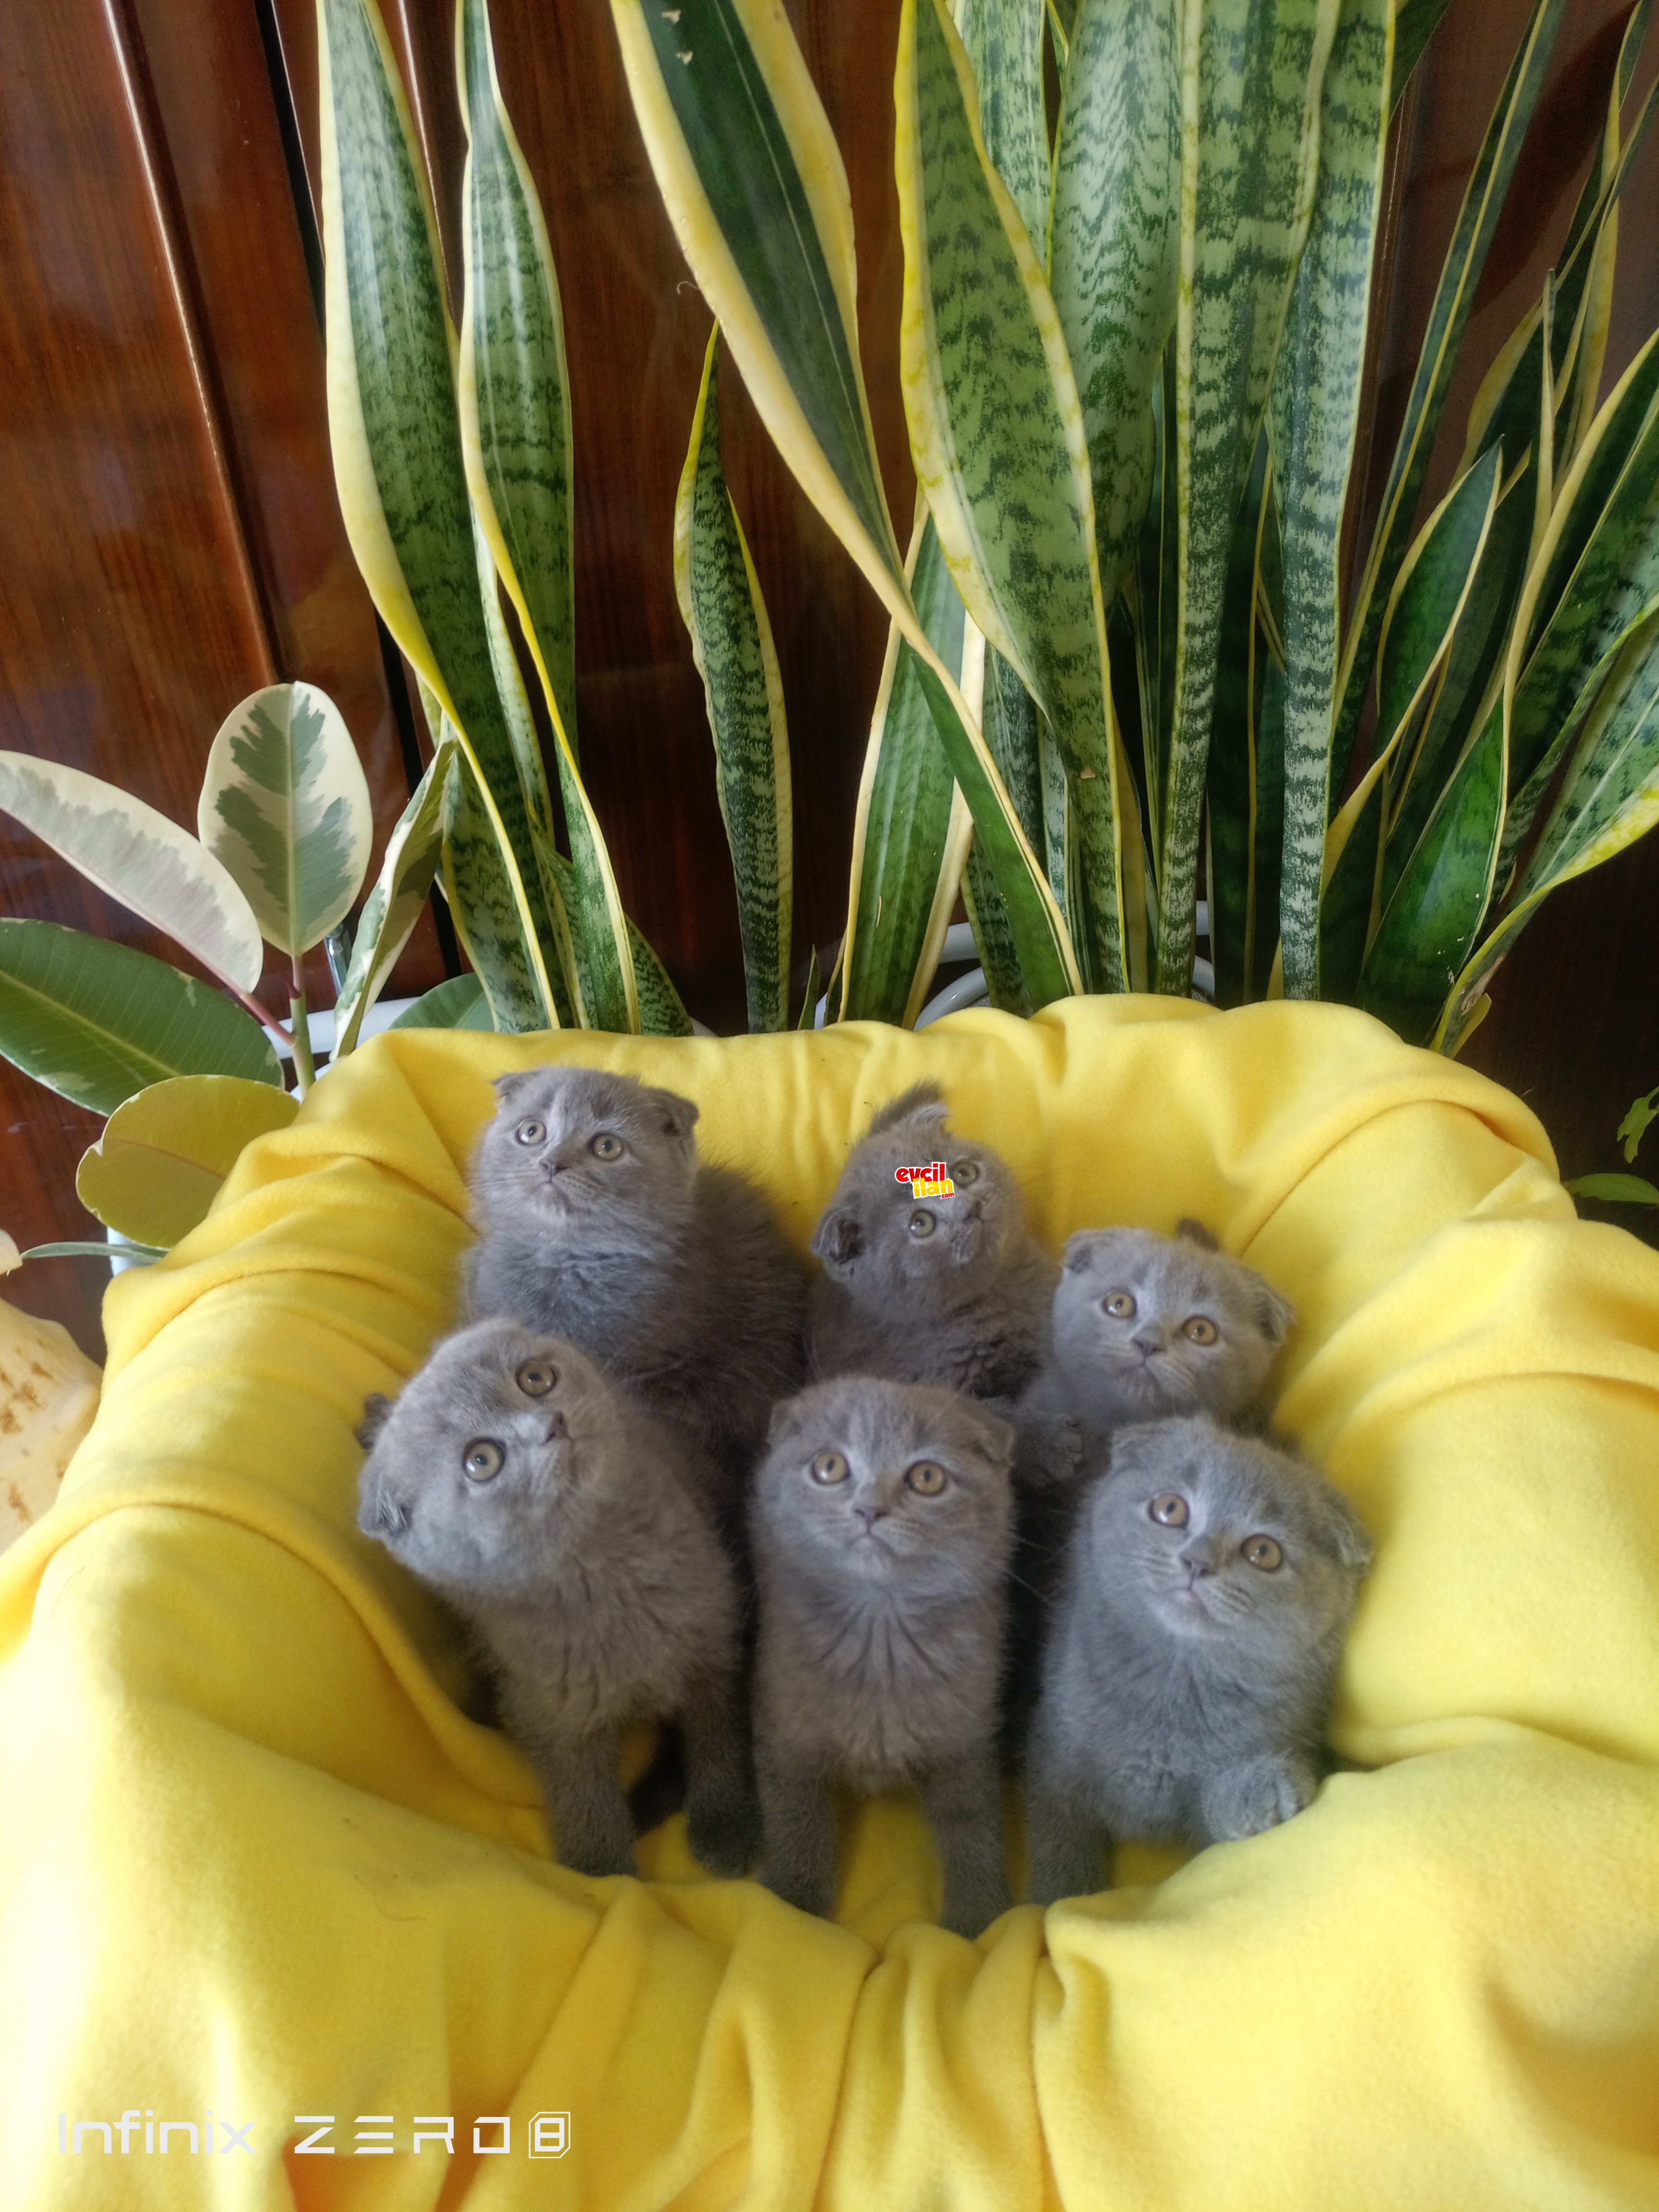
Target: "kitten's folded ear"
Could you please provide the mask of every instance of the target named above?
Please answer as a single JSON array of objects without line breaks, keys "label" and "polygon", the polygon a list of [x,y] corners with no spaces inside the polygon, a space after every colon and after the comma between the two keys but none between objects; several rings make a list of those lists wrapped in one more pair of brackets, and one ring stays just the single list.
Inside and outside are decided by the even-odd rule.
[{"label": "kitten's folded ear", "polygon": [[768,1449],[776,1443],[794,1425],[797,1416],[797,1401],[793,1398],[787,1398],[775,1402],[769,1419],[768,1435]]},{"label": "kitten's folded ear", "polygon": [[506,1106],[520,1092],[547,1072],[544,1068],[526,1071],[504,1073],[493,1079],[493,1085],[498,1106]]},{"label": "kitten's folded ear", "polygon": [[647,1087],[644,1093],[652,1110],[660,1115],[664,1132],[690,1146],[695,1127],[700,1118],[700,1109],[694,1102],[666,1090]]},{"label": "kitten's folded ear", "polygon": [[1273,1345],[1283,1345],[1296,1319],[1296,1310],[1291,1302],[1263,1279],[1258,1277],[1255,1292],[1255,1310],[1263,1333]]},{"label": "kitten's folded ear", "polygon": [[950,1110],[936,1085],[931,1082],[920,1083],[878,1109],[872,1117],[867,1133],[872,1136],[904,1123],[915,1122],[919,1127],[944,1123],[948,1118]]},{"label": "kitten's folded ear", "polygon": [[1322,1478],[1321,1494],[1325,1510],[1328,1533],[1337,1558],[1342,1565],[1363,1575],[1371,1565],[1374,1555],[1374,1544],[1346,1498]]},{"label": "kitten's folded ear", "polygon": [[1203,1223],[1193,1217],[1184,1217],[1178,1222],[1176,1232],[1177,1238],[1206,1250],[1213,1252],[1221,1249],[1218,1238]]},{"label": "kitten's folded ear", "polygon": [[1124,1232],[1115,1229],[1080,1231],[1067,1239],[1062,1255],[1062,1269],[1066,1273],[1077,1273],[1087,1267],[1098,1257],[1107,1253]]},{"label": "kitten's folded ear", "polygon": [[374,1393],[367,1397],[362,1419],[355,1431],[356,1438],[365,1451],[371,1449],[392,1414],[393,1401],[383,1394]]},{"label": "kitten's folded ear", "polygon": [[1001,1473],[1012,1469],[1018,1443],[1018,1432],[1010,1421],[994,1412],[985,1403],[964,1401],[960,1409],[964,1423],[973,1434],[975,1447],[987,1462]]},{"label": "kitten's folded ear", "polygon": [[850,1267],[865,1249],[866,1239],[862,1222],[856,1212],[844,1206],[828,1208],[815,1229],[810,1249],[831,1269],[841,1273]]}]

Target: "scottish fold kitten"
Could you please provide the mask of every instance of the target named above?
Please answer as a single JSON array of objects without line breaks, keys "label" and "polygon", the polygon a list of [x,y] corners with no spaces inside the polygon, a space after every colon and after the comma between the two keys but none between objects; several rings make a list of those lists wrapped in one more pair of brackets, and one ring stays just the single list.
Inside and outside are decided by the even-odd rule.
[{"label": "scottish fold kitten", "polygon": [[994,1735],[1012,1516],[1012,1431],[1000,1419],[952,1392],[854,1376],[813,1387],[778,1407],[750,1508],[760,1610],[755,1694],[756,1755],[764,1826],[763,1881],[793,1904],[826,1915],[835,1904],[835,1832],[829,1784],[838,1779],[869,1793],[908,1785],[919,1789],[944,1863],[943,1923],[972,1936],[1007,1905]]},{"label": "scottish fold kitten", "polygon": [[688,1435],[640,1411],[574,1346],[498,1316],[443,1340],[394,1403],[371,1398],[359,1437],[370,1449],[360,1478],[359,1525],[459,1612],[497,1680],[503,1722],[533,1764],[548,1799],[561,1859],[586,1875],[630,1871],[633,1829],[617,1771],[621,1730],[629,1723],[679,1717],[686,1743],[690,1847],[711,1872],[735,1876],[753,1861],[759,1838],[740,1674],[740,1602],[733,1573],[704,1499],[714,1480]]},{"label": "scottish fold kitten", "polygon": [[1128,1835],[1206,1844],[1253,1834],[1287,1819],[1309,1803],[1344,1633],[1372,1547],[1347,1502],[1310,1466],[1259,1438],[1231,1433],[1203,1416],[1129,1426],[1113,1437],[1110,1469],[1087,1490],[1074,1527],[1046,1650],[1026,1760],[1032,1895],[1043,1904],[1100,1887],[1103,1845]]},{"label": "scottish fold kitten", "polygon": [[[863,1371],[901,1381],[947,1385],[976,1397],[1015,1396],[1036,1372],[1045,1346],[1056,1267],[1025,1227],[1018,1187],[1005,1164],[987,1145],[946,1134],[948,1109],[936,1088],[922,1084],[882,1108],[851,1154],[811,1240],[824,1268],[812,1291],[809,1318],[810,1364],[816,1376]],[[896,1171],[944,1160],[955,1187],[949,1195],[918,1195]]]},{"label": "scottish fold kitten", "polygon": [[763,1443],[771,1405],[800,1383],[806,1271],[784,1241],[762,1193],[738,1173],[698,1163],[694,1130],[699,1109],[689,1100],[621,1075],[560,1064],[496,1079],[497,1111],[481,1138],[471,1169],[471,1193],[481,1241],[470,1256],[467,1304],[471,1317],[501,1312],[576,1344],[658,1411],[689,1426],[726,1468],[732,1510],[748,1468]]}]

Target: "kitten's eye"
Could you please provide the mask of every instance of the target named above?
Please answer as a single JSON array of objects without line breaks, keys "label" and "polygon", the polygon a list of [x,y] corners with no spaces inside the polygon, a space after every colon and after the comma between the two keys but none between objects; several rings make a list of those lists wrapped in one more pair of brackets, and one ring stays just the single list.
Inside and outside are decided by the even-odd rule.
[{"label": "kitten's eye", "polygon": [[961,1186],[971,1186],[980,1179],[981,1167],[975,1161],[967,1160],[953,1166],[951,1170],[951,1177],[954,1182]]},{"label": "kitten's eye", "polygon": [[923,1461],[914,1464],[907,1469],[904,1480],[908,1486],[915,1492],[924,1497],[938,1496],[946,1486],[948,1479],[945,1470],[935,1462]]},{"label": "kitten's eye", "polygon": [[1275,1540],[1265,1534],[1258,1534],[1247,1538],[1241,1547],[1243,1558],[1250,1565],[1262,1572],[1274,1572],[1282,1565],[1284,1559],[1283,1549]]},{"label": "kitten's eye", "polygon": [[543,1397],[549,1394],[558,1383],[557,1370],[544,1360],[532,1360],[523,1364],[516,1370],[515,1380],[520,1390],[531,1397]]},{"label": "kitten's eye", "polygon": [[848,1472],[848,1462],[843,1455],[836,1451],[824,1451],[816,1455],[811,1462],[810,1474],[815,1482],[826,1486],[836,1485],[846,1480]]},{"label": "kitten's eye", "polygon": [[612,1133],[602,1133],[591,1140],[588,1149],[592,1155],[602,1161],[612,1161],[621,1157],[625,1149],[623,1141]]},{"label": "kitten's eye", "polygon": [[538,1146],[545,1140],[546,1128],[544,1121],[538,1118],[532,1117],[520,1121],[514,1131],[515,1141],[523,1146]]},{"label": "kitten's eye", "polygon": [[1150,1515],[1157,1522],[1168,1527],[1177,1528],[1186,1526],[1189,1518],[1189,1510],[1187,1501],[1177,1493],[1164,1493],[1155,1498],[1148,1508]]},{"label": "kitten's eye", "polygon": [[912,1237],[922,1239],[931,1236],[934,1232],[935,1224],[934,1218],[924,1209],[917,1209],[910,1214],[908,1225],[908,1232]]},{"label": "kitten's eye", "polygon": [[1103,1310],[1109,1316],[1119,1320],[1126,1320],[1134,1317],[1138,1310],[1134,1297],[1126,1291],[1120,1290],[1109,1294],[1103,1303]]},{"label": "kitten's eye", "polygon": [[469,1480],[476,1483],[483,1483],[491,1480],[501,1471],[505,1461],[504,1449],[499,1443],[488,1439],[476,1439],[469,1444],[463,1457],[463,1469]]},{"label": "kitten's eye", "polygon": [[1213,1322],[1205,1316],[1193,1316],[1182,1323],[1182,1334],[1196,1345],[1206,1346],[1212,1345],[1218,1340],[1218,1332]]}]

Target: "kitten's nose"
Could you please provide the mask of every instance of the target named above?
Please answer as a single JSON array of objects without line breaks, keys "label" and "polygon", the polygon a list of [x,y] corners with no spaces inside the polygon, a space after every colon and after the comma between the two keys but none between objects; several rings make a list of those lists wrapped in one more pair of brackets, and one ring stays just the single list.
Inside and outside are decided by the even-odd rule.
[{"label": "kitten's nose", "polygon": [[556,1441],[568,1438],[569,1431],[566,1418],[562,1412],[556,1409],[549,1415],[545,1442],[551,1443]]},{"label": "kitten's nose", "polygon": [[877,1521],[887,1516],[887,1509],[876,1504],[875,1506],[855,1506],[854,1510],[855,1514],[863,1522],[867,1533]]},{"label": "kitten's nose", "polygon": [[1207,1540],[1192,1541],[1183,1547],[1178,1556],[1188,1570],[1189,1583],[1215,1571],[1215,1559],[1213,1548]]},{"label": "kitten's nose", "polygon": [[1133,1336],[1130,1341],[1139,1352],[1143,1361],[1149,1359],[1153,1353],[1164,1349],[1162,1338],[1148,1332],[1142,1332]]}]

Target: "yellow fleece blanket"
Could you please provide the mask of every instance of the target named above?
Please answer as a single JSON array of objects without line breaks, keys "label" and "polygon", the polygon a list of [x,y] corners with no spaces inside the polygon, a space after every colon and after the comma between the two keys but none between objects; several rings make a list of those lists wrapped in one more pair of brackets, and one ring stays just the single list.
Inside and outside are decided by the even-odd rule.
[{"label": "yellow fleece blanket", "polygon": [[[3,2212],[544,2208],[1127,2212],[1590,2212],[1659,2202],[1659,1260],[1621,1231],[1577,1223],[1538,1123],[1516,1098],[1343,1009],[1277,1005],[1230,1014],[1149,999],[1071,1003],[1029,1024],[974,1012],[916,1037],[878,1025],[725,1042],[392,1034],[324,1079],[292,1127],[251,1146],[204,1224],[163,1263],[112,1285],[104,1403],[54,1510],[0,1562],[0,2206]],[[696,1099],[703,1154],[756,1172],[802,1243],[873,1105],[923,1075],[942,1081],[960,1127],[1005,1152],[1051,1246],[1081,1224],[1202,1218],[1297,1304],[1279,1412],[1353,1500],[1378,1545],[1344,1663],[1332,1740],[1351,1765],[1285,1827],[1189,1857],[1125,1849],[1114,1890],[1047,1912],[1020,1905],[972,1945],[933,1927],[938,1870],[918,1809],[900,1797],[847,1808],[838,1925],[696,1872],[677,1817],[641,1845],[641,1880],[586,1881],[556,1866],[530,1771],[502,1738],[464,1717],[465,1667],[442,1616],[353,1522],[364,1395],[398,1388],[449,1321],[466,1230],[464,1170],[499,1072],[556,1056],[628,1070]]]}]

